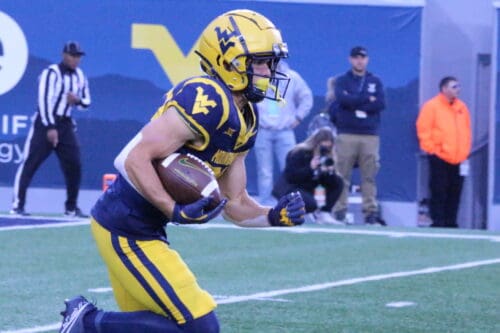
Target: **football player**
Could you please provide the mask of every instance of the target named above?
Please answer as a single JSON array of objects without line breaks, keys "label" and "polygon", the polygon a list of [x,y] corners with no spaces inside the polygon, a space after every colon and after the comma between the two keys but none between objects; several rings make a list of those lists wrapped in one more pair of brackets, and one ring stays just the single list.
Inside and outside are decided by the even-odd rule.
[{"label": "football player", "polygon": [[[225,218],[242,227],[296,226],[304,222],[304,203],[299,193],[292,193],[281,198],[275,207],[264,207],[255,202],[246,191],[245,157],[254,144],[258,126],[258,117],[252,104],[267,98],[279,100],[285,94],[276,87],[286,86],[288,82],[286,75],[276,72],[276,67],[280,59],[288,56],[287,46],[273,23],[260,14],[249,10],[234,10],[221,15],[211,22],[203,32],[197,53],[201,59],[201,67],[208,75],[186,79],[167,92],[165,102],[154,115],[151,121],[129,142],[114,161],[120,175],[101,197],[92,209],[91,229],[101,255],[108,269],[115,298],[122,312],[106,312],[98,309],[81,296],[67,300],[60,332],[163,332],[219,332],[219,325],[214,310],[216,303],[208,292],[200,288],[194,276],[177,252],[168,245],[164,227],[168,221],[186,224],[207,222],[222,212]],[[220,189],[225,198],[214,209],[210,198],[204,198],[191,204],[183,205],[176,203],[164,189],[152,165],[152,161],[164,158],[175,152],[190,153],[206,162],[216,174]]]}]

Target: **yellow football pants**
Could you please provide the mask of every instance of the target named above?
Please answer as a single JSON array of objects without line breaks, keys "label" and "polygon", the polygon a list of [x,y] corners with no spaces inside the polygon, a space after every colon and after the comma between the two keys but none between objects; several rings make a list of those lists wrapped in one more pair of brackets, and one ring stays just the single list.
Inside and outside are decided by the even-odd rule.
[{"label": "yellow football pants", "polygon": [[153,240],[139,241],[116,235],[111,233],[92,218],[91,223],[91,229],[99,251],[108,269],[109,275],[115,298],[121,310],[126,312],[148,310],[165,316],[181,324],[200,317],[212,311],[217,305],[209,293],[200,288],[193,274],[176,251],[171,249],[167,243],[161,240]]}]

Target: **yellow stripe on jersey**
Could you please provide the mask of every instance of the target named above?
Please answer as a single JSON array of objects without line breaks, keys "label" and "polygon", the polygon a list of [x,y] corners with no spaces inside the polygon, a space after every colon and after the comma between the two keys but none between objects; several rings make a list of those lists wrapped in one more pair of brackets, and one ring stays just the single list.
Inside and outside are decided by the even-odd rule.
[{"label": "yellow stripe on jersey", "polygon": [[[153,120],[159,117],[167,110],[166,103],[163,104],[163,105],[159,107],[152,117],[151,120]],[[173,92],[171,91],[173,90],[169,90],[165,95],[165,100],[167,101],[171,100]]]},{"label": "yellow stripe on jersey", "polygon": [[181,116],[186,124],[196,133],[201,135],[203,139],[203,143],[200,145],[195,145],[187,143],[186,142],[186,146],[196,150],[201,151],[205,149],[208,145],[210,141],[210,135],[206,129],[202,126],[192,117],[187,113],[183,107],[179,105],[176,101],[170,101],[165,104],[165,111],[171,106],[175,108]]},{"label": "yellow stripe on jersey", "polygon": [[91,228],[100,253],[107,265],[115,297],[119,306],[122,311],[131,311],[148,310],[170,318],[180,324],[201,317],[212,311],[216,305],[212,297],[207,292],[200,288],[194,276],[177,252],[171,249],[165,241],[159,240],[138,241],[124,237],[112,234],[92,219]]},{"label": "yellow stripe on jersey", "polygon": [[256,117],[255,112],[251,104],[248,104],[250,112],[252,119],[250,128],[247,128],[243,113],[239,110],[237,111],[240,122],[240,130],[234,149],[237,149],[246,144],[251,137],[256,134],[255,133]]},{"label": "yellow stripe on jersey", "polygon": [[229,166],[236,158],[240,153],[224,151],[219,149],[213,156],[211,160],[213,162],[220,165]]}]

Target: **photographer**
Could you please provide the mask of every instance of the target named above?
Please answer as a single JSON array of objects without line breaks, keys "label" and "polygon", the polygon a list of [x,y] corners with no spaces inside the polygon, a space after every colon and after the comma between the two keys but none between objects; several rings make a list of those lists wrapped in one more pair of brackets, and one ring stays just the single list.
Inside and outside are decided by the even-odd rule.
[{"label": "photographer", "polygon": [[[341,177],[336,174],[333,155],[334,136],[330,128],[326,127],[322,127],[314,132],[303,142],[295,146],[287,155],[285,170],[274,186],[272,194],[277,198],[287,193],[298,191],[300,192],[305,203],[306,213],[312,213],[317,223],[322,224],[340,224],[332,217],[332,209],[341,194],[343,187],[343,182]],[[326,199],[324,207],[318,207],[314,194],[315,188],[319,185],[324,186]]]}]

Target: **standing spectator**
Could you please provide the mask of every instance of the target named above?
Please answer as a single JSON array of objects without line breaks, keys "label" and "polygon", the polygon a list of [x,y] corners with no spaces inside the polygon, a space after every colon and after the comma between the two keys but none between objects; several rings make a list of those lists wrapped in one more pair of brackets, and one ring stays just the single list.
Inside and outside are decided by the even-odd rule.
[{"label": "standing spectator", "polygon": [[[316,222],[320,224],[341,224],[332,217],[332,209],[341,194],[343,186],[343,179],[335,173],[334,158],[334,135],[330,127],[323,127],[318,129],[303,142],[295,146],[288,154],[286,158],[286,166],[284,171],[275,185],[273,191],[273,195],[277,198],[296,191],[300,192],[305,203],[306,213],[312,213]],[[315,190],[319,184],[325,189],[325,204],[319,208],[314,195]]]},{"label": "standing spectator", "polygon": [[28,215],[25,211],[26,191],[36,171],[51,153],[55,151],[60,163],[66,183],[67,197],[65,204],[65,216],[87,217],[77,205],[77,201],[81,179],[81,167],[79,143],[75,134],[75,125],[71,115],[73,107],[86,108],[90,105],[91,100],[89,90],[88,82],[82,70],[78,68],[81,58],[85,54],[77,42],[69,41],[63,47],[62,61],[58,64],[53,64],[43,70],[39,78],[38,95],[38,108],[25,145],[24,158],[17,171],[14,184],[14,198],[11,214],[20,215]]},{"label": "standing spectator", "polygon": [[429,154],[429,164],[430,174],[429,181],[430,195],[430,214],[432,221],[431,227],[444,227],[457,228],[456,221],[463,181],[463,177],[460,173],[460,163],[466,164],[471,148],[471,138],[470,115],[467,106],[458,97],[460,90],[459,82],[455,77],[447,76],[441,80],[439,85],[440,93],[425,103],[421,110],[416,123],[417,132],[421,149]]},{"label": "standing spectator", "polygon": [[274,205],[274,200],[271,195],[273,184],[273,175],[274,155],[277,159],[280,172],[284,171],[285,165],[286,155],[296,144],[294,129],[309,113],[313,105],[313,96],[311,91],[304,79],[295,71],[289,68],[288,64],[282,61],[278,65],[278,71],[290,76],[290,82],[283,102],[278,102],[273,100],[267,99],[257,105],[259,116],[259,133],[256,140],[255,147],[258,175],[258,185],[259,197],[261,204]]},{"label": "standing spectator", "polygon": [[379,169],[379,149],[380,141],[379,137],[380,113],[385,107],[385,98],[382,83],[378,77],[367,71],[367,66],[369,59],[367,51],[364,47],[358,46],[351,49],[349,60],[352,68],[346,73],[338,77],[336,81],[335,92],[336,103],[335,118],[338,134],[336,143],[338,163],[337,170],[344,180],[344,189],[335,209],[336,220],[345,221],[347,210],[347,198],[351,180],[352,170],[355,165],[359,166],[361,178],[362,207],[365,223],[369,224],[384,223],[379,216],[379,209],[376,197],[377,193],[376,176]]}]

